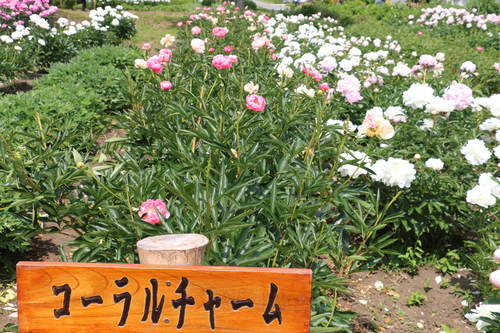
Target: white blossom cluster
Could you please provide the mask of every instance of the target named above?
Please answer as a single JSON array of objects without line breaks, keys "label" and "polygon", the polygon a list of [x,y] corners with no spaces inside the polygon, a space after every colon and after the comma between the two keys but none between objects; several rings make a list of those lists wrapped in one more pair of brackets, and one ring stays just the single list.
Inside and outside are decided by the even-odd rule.
[{"label": "white blossom cluster", "polygon": [[[114,17],[110,25],[118,26],[122,18],[138,19],[138,17],[130,12],[124,11],[122,6],[117,6],[115,9],[107,5],[104,9],[100,7],[95,10],[91,10],[89,14],[90,21],[85,20],[81,23],[76,23],[65,18],[59,18],[56,22],[56,26],[51,27],[48,21],[36,14],[32,14],[29,18],[29,26],[36,26],[48,31],[53,36],[61,33],[67,35],[74,35],[80,30],[92,27],[97,30],[104,31],[108,30],[110,26],[104,26],[103,23],[107,15]],[[30,40],[33,38],[31,34],[31,27],[18,24],[10,35],[0,35],[0,42],[5,43],[14,43],[22,40],[26,38]],[[43,46],[45,45],[45,41],[39,38],[38,43]]]}]

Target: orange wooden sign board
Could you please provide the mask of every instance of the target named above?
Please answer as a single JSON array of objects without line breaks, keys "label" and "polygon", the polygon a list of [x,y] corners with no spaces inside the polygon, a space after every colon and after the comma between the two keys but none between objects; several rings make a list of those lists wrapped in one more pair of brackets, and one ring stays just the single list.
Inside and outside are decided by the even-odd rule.
[{"label": "orange wooden sign board", "polygon": [[290,333],[309,332],[311,300],[312,272],[307,269],[189,266],[172,266],[121,264],[27,262],[20,262],[17,266],[19,332],[81,333],[86,332],[248,332],[285,332]]}]

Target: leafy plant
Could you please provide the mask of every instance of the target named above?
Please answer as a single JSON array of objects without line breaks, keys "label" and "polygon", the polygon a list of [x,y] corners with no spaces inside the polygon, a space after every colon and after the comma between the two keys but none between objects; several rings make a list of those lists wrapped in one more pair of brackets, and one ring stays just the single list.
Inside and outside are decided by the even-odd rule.
[{"label": "leafy plant", "polygon": [[429,283],[430,283],[430,280],[428,279],[426,279],[426,282],[425,282],[423,287],[425,291],[426,292],[427,292],[433,288]]},{"label": "leafy plant", "polygon": [[418,306],[423,305],[426,299],[427,299],[427,295],[423,294],[418,291],[414,292],[412,292],[412,293],[407,299],[406,305],[409,307],[414,306]]},{"label": "leafy plant", "polygon": [[458,253],[458,250],[450,250],[446,255],[446,256],[438,260],[437,264],[434,266],[444,274],[451,274],[456,273],[459,269],[459,267],[455,264],[460,262],[460,257]]}]

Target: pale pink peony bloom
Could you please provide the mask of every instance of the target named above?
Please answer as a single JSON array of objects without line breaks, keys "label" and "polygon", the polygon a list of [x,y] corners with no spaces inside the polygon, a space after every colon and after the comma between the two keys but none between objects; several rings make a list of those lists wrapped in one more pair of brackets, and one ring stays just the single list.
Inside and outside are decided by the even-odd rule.
[{"label": "pale pink peony bloom", "polygon": [[419,60],[419,65],[424,68],[428,70],[432,70],[437,64],[437,60],[432,56],[430,55],[422,55]]},{"label": "pale pink peony bloom", "polygon": [[231,53],[233,50],[233,46],[226,46],[223,48],[224,52],[229,53]]},{"label": "pale pink peony bloom", "polygon": [[498,249],[494,251],[493,258],[494,258],[494,262],[499,263],[500,263],[500,249]]},{"label": "pale pink peony bloom", "polygon": [[205,43],[203,40],[195,38],[191,42],[191,47],[195,53],[199,53],[200,54],[205,52]]},{"label": "pale pink peony bloom", "polygon": [[348,103],[352,104],[357,102],[363,99],[363,98],[358,91],[350,91],[345,94],[345,97]]},{"label": "pale pink peony bloom", "polygon": [[394,129],[389,120],[385,119],[381,107],[375,107],[375,108],[368,110],[365,116],[365,118],[361,126],[360,131],[368,137],[372,137],[377,136],[384,140],[389,139],[393,137],[395,133]]},{"label": "pale pink peony bloom", "polygon": [[323,71],[328,73],[335,69],[336,69],[337,65],[336,59],[330,56],[325,58],[324,58],[320,64]]},{"label": "pale pink peony bloom", "polygon": [[140,68],[144,69],[149,67],[146,61],[142,59],[135,59],[135,61],[134,65],[136,68]]},{"label": "pale pink peony bloom", "polygon": [[170,62],[172,55],[172,51],[169,49],[161,49],[158,54],[160,62],[162,63],[166,63]]},{"label": "pale pink peony bloom", "polygon": [[466,61],[460,66],[461,71],[472,73],[474,73],[476,69],[476,65],[472,62],[470,61]]},{"label": "pale pink peony bloom", "polygon": [[472,90],[467,86],[463,84],[458,83],[454,83],[445,90],[445,99],[455,101],[455,110],[461,110],[465,108],[471,104],[474,99],[472,95]]},{"label": "pale pink peony bloom", "polygon": [[270,44],[270,40],[266,37],[259,36],[255,36],[254,39],[251,44],[253,49],[256,50],[257,50],[264,47],[265,46],[269,46]]},{"label": "pale pink peony bloom", "polygon": [[139,217],[144,221],[149,223],[154,224],[161,222],[160,218],[157,213],[157,212],[164,216],[167,220],[170,216],[170,212],[166,210],[166,204],[160,199],[155,200],[149,199],[142,203],[140,208],[138,212]]},{"label": "pale pink peony bloom", "polygon": [[228,33],[228,29],[224,27],[215,27],[212,31],[212,32],[216,37],[220,38],[224,37]]},{"label": "pale pink peony bloom", "polygon": [[347,93],[359,91],[361,85],[358,79],[353,75],[347,75],[342,79],[338,81],[336,90],[342,94],[345,97]]},{"label": "pale pink peony bloom", "polygon": [[500,270],[496,270],[490,274],[489,279],[492,285],[497,288],[500,288]]},{"label": "pale pink peony bloom", "polygon": [[168,47],[172,45],[175,41],[175,37],[169,34],[166,34],[160,41],[160,43],[166,47]]},{"label": "pale pink peony bloom", "polygon": [[162,81],[160,84],[160,88],[165,91],[167,91],[171,89],[172,89],[172,83],[169,81]]},{"label": "pale pink peony bloom", "polygon": [[201,33],[201,28],[199,26],[195,26],[191,29],[191,33],[195,35],[197,35]]},{"label": "pale pink peony bloom", "polygon": [[250,82],[245,85],[244,86],[244,91],[250,94],[254,94],[258,92],[259,88],[259,85],[256,85],[252,82]]},{"label": "pale pink peony bloom", "polygon": [[142,47],[142,50],[147,51],[151,49],[151,45],[148,43],[144,43]]},{"label": "pale pink peony bloom", "polygon": [[258,111],[262,111],[264,110],[266,105],[266,101],[264,97],[260,96],[261,95],[251,94],[253,95],[248,95],[246,98],[246,106],[249,110]]}]

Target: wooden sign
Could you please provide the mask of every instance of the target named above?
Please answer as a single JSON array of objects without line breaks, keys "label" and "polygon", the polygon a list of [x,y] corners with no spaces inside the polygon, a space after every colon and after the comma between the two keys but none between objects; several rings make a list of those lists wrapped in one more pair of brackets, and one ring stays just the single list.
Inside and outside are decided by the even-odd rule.
[{"label": "wooden sign", "polygon": [[121,264],[26,262],[20,262],[17,266],[19,322],[19,332],[81,333],[86,332],[285,332],[309,332],[311,300],[312,272],[307,269],[189,266],[172,266]]}]

